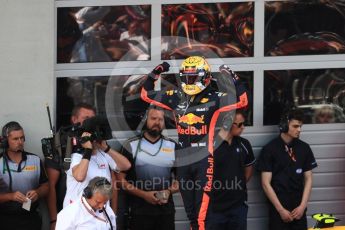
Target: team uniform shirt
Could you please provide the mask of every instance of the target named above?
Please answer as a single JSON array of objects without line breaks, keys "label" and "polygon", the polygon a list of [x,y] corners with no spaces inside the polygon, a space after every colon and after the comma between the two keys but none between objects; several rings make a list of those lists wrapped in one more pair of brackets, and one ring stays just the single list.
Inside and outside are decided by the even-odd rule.
[{"label": "team uniform shirt", "polygon": [[[112,209],[108,206],[105,207],[105,212],[94,211],[87,202],[85,198],[81,197],[76,201],[66,207],[58,213],[57,217],[56,230],[91,230],[89,229],[96,230],[107,230],[111,229],[111,224],[114,230],[116,229],[116,218],[114,213]],[[106,213],[108,216],[107,218]]]},{"label": "team uniform shirt", "polygon": [[[34,154],[26,152],[22,152],[22,161],[18,164],[14,162],[7,157],[8,168],[6,162],[3,155],[0,159],[0,193],[7,193],[11,192],[9,170],[12,178],[12,192],[18,191],[25,195],[28,191],[36,189],[42,184],[48,182],[47,176],[44,170],[43,164],[38,156]],[[12,201],[8,201],[10,202],[0,203],[0,216],[2,212],[9,214],[10,213],[17,214],[28,212],[22,208],[22,204],[18,202]],[[35,211],[38,205],[38,202],[34,202],[31,206],[31,211]]]},{"label": "team uniform shirt", "polygon": [[[271,184],[275,192],[282,203],[288,206],[291,202],[285,197],[291,197],[299,202],[303,195],[304,183],[304,172],[309,171],[318,166],[317,164],[310,146],[306,143],[299,139],[293,139],[293,141],[287,145],[279,135],[265,146],[264,146],[259,157],[257,167],[258,170],[264,172],[272,172]],[[289,156],[289,151],[293,151],[293,155]]]},{"label": "team uniform shirt", "polygon": [[[172,172],[175,160],[175,141],[162,137],[154,143],[152,143],[143,136],[138,136],[128,140],[124,145],[121,152],[131,163],[132,167],[126,172],[127,176],[126,178],[128,182],[133,184],[139,189],[147,191],[158,191],[168,189],[172,181]],[[174,213],[174,205],[171,195],[167,204],[161,205],[154,205],[150,204],[141,198],[134,196],[130,197],[132,212],[137,214],[154,215]]]},{"label": "team uniform shirt", "polygon": [[[263,148],[259,157],[257,167],[260,172],[271,172],[272,174],[271,185],[283,207],[288,210],[291,211],[300,205],[303,196],[304,184],[304,172],[310,171],[317,166],[313,153],[308,144],[298,139],[293,139],[292,143],[286,144],[280,136],[279,136],[263,147]],[[275,230],[276,229],[282,229],[287,227],[297,229],[306,229],[307,225],[306,210],[300,219],[287,223],[283,222],[279,214],[271,202],[269,205],[269,229]]]},{"label": "team uniform shirt", "polygon": [[101,150],[97,150],[97,153],[91,156],[88,167],[86,177],[83,182],[78,182],[73,176],[72,172],[72,168],[80,163],[82,159],[82,154],[76,153],[72,154],[72,157],[70,169],[67,172],[67,189],[65,198],[63,206],[64,208],[68,205],[74,201],[79,199],[82,195],[84,189],[88,184],[90,180],[97,176],[104,177],[109,181],[113,181],[111,179],[111,171],[109,170],[115,171],[117,170],[117,166],[115,161],[107,154]]},{"label": "team uniform shirt", "polygon": [[222,212],[238,206],[245,203],[247,200],[247,196],[246,179],[244,173],[245,168],[255,164],[255,158],[249,141],[241,137],[233,137],[231,144],[229,146],[228,142],[217,137],[215,145],[218,146],[214,153],[214,187],[212,191],[212,198],[211,202],[212,206],[212,211],[217,212]]}]

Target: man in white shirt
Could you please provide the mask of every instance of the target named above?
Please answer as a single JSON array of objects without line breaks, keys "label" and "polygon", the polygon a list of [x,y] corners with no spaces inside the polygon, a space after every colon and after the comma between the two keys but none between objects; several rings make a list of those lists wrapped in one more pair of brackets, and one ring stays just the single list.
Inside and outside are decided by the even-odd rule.
[{"label": "man in white shirt", "polygon": [[91,179],[87,186],[83,191],[83,196],[76,201],[66,207],[58,213],[57,219],[56,230],[80,230],[84,229],[103,230],[116,229],[116,218],[114,213],[112,209],[106,204],[112,196],[112,186],[108,180],[104,177],[96,177]]},{"label": "man in white shirt", "polygon": [[[106,178],[111,182],[111,171],[120,171],[127,170],[130,166],[130,162],[126,158],[116,151],[110,148],[104,140],[100,141],[90,139],[81,145],[84,149],[83,154],[76,153],[72,154],[72,157],[70,169],[67,172],[67,189],[66,194],[63,205],[64,209],[68,205],[80,199],[84,188],[85,188],[91,179],[97,176],[101,176]],[[91,134],[85,131],[82,136],[84,138],[90,138]]]}]

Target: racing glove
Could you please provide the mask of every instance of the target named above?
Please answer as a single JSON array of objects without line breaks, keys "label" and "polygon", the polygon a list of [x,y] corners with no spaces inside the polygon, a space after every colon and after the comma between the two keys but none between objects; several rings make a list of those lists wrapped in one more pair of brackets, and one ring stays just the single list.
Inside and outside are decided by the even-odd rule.
[{"label": "racing glove", "polygon": [[159,65],[155,67],[149,75],[149,77],[154,78],[152,79],[157,80],[160,74],[166,72],[168,72],[170,67],[169,63],[165,62],[164,62]]},{"label": "racing glove", "polygon": [[237,83],[238,83],[240,79],[237,74],[234,73],[228,66],[223,64],[223,66],[222,64],[219,68],[220,73],[230,76],[231,76],[232,80],[235,85],[237,85]]}]

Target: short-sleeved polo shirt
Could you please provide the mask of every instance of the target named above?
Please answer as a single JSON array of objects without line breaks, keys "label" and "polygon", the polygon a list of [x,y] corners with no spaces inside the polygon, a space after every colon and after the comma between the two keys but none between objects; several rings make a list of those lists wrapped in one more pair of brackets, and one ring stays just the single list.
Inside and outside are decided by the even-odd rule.
[{"label": "short-sleeved polo shirt", "polygon": [[241,137],[233,137],[231,144],[217,137],[217,139],[220,144],[216,141],[215,145],[218,146],[214,153],[214,175],[212,193],[212,207],[214,212],[220,212],[239,205],[247,200],[247,194],[246,181],[244,173],[245,168],[255,164],[255,158],[249,141]]},{"label": "short-sleeved polo shirt", "polygon": [[[262,172],[272,172],[271,184],[277,195],[287,193],[296,193],[300,194],[303,193],[304,185],[304,172],[309,171],[318,166],[312,151],[308,144],[299,139],[294,139],[290,144],[286,145],[282,138],[279,136],[264,146],[259,157],[257,165],[257,169]],[[295,161],[292,159],[287,151],[287,148],[291,149],[294,155]]]},{"label": "short-sleeved polo shirt", "polygon": [[[19,164],[13,161],[6,156],[2,156],[0,159],[0,181],[1,179],[0,193],[6,193],[11,192],[10,185],[10,180],[12,180],[12,192],[19,191],[24,194],[31,190],[36,189],[42,184],[48,181],[48,179],[41,160],[37,155],[23,151],[22,160]],[[6,202],[0,204],[0,210],[10,210],[14,212],[18,211],[18,212],[22,211],[21,204],[17,202]],[[37,206],[33,204],[33,208]],[[12,179],[10,179],[10,174],[11,176]]]}]

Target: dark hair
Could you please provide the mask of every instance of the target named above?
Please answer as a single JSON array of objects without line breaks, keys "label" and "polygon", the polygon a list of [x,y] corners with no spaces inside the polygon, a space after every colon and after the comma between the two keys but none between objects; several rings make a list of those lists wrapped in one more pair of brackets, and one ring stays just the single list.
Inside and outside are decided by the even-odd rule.
[{"label": "dark hair", "polygon": [[[142,120],[144,122],[142,127],[141,130],[143,131],[147,130],[147,122],[150,109],[151,110],[157,110],[165,112],[165,109],[164,109],[153,104],[150,104],[146,111],[144,116]],[[166,125],[165,114],[164,116],[164,122]]]},{"label": "dark hair", "polygon": [[7,137],[8,137],[9,133],[13,131],[16,131],[23,130],[22,126],[17,122],[16,121],[13,121],[9,122],[3,126],[2,131],[2,136]]},{"label": "dark hair", "polygon": [[85,103],[80,103],[76,104],[72,110],[72,111],[71,115],[73,116],[77,116],[77,113],[78,115],[80,109],[85,108],[83,109],[92,110],[96,115],[96,111],[95,107],[89,104]]},{"label": "dark hair", "polygon": [[304,114],[302,110],[298,109],[293,109],[289,111],[287,115],[287,117],[289,121],[294,120],[300,121],[303,122],[304,120]]},{"label": "dark hair", "polygon": [[235,115],[242,115],[244,119],[245,117],[246,119],[246,112],[242,109],[237,109],[235,113]]},{"label": "dark hair", "polygon": [[161,107],[157,106],[153,104],[150,104],[150,105],[147,110],[148,111],[152,109],[157,110],[164,111],[162,112],[166,111]]}]

